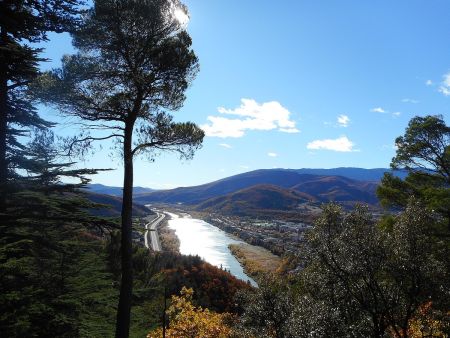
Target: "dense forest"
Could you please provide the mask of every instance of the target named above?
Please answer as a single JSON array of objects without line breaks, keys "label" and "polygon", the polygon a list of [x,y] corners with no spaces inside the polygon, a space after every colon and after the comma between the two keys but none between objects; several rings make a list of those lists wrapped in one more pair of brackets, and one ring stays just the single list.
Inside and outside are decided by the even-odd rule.
[{"label": "dense forest", "polygon": [[[298,251],[282,259],[289,264],[272,275],[260,276],[257,289],[196,257],[184,256],[172,251],[152,252],[132,241],[133,221],[139,216],[133,208],[133,159],[144,154],[152,161],[162,151],[174,152],[189,160],[201,146],[204,132],[192,122],[176,122],[167,111],[175,111],[183,105],[186,90],[198,72],[199,62],[193,50],[190,36],[173,15],[173,6],[187,12],[187,8],[177,0],[94,0],[92,9],[77,0],[12,0],[0,2],[0,332],[3,337],[263,337],[449,337],[450,330],[450,128],[439,114],[412,118],[404,134],[395,140],[397,148],[391,167],[407,171],[405,179],[386,173],[376,193],[385,208],[385,216],[376,220],[365,206],[359,204],[351,212],[334,203],[325,205]],[[92,176],[106,168],[83,168],[76,159],[88,155],[94,145],[111,139],[125,170],[120,214],[99,212],[105,206],[94,201],[85,188]],[[42,50],[35,45],[46,40],[49,32],[69,32],[77,53],[63,57],[61,68],[46,72],[39,69]],[[39,116],[38,104],[50,105],[62,115],[74,118],[74,135],[62,137],[53,133],[54,124]]]}]

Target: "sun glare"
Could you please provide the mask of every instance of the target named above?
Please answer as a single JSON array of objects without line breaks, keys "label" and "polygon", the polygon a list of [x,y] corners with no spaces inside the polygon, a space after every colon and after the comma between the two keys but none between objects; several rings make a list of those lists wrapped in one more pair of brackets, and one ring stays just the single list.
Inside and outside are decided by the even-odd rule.
[{"label": "sun glare", "polygon": [[188,24],[189,20],[189,16],[186,13],[186,12],[179,8],[176,8],[174,11],[174,15],[176,19],[180,24],[184,26]]}]

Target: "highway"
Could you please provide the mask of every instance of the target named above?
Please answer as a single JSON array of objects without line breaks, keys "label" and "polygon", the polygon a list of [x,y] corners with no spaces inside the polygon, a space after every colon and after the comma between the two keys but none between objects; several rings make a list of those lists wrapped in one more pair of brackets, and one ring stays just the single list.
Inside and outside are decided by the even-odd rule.
[{"label": "highway", "polygon": [[[157,231],[157,227],[162,221],[165,217],[165,215],[157,212],[157,217],[153,220],[145,225],[145,229],[146,229],[144,236],[144,241],[145,245],[149,250],[151,244],[151,249],[154,251],[161,251],[161,245],[159,239],[159,237]],[[150,239],[150,246],[149,243],[149,237]]]}]

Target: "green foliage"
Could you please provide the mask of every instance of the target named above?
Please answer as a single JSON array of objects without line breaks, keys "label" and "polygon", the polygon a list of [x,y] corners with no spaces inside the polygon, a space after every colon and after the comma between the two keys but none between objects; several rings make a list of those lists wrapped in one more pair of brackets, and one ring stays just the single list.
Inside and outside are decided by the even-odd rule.
[{"label": "green foliage", "polygon": [[[129,150],[133,156],[147,151],[151,157],[161,151],[165,150],[179,152],[183,157],[191,158],[195,150],[200,147],[204,134],[202,130],[192,123],[175,123],[171,115],[162,110],[167,109],[174,111],[180,108],[185,98],[184,92],[198,71],[198,60],[191,48],[192,41],[187,33],[174,17],[172,13],[174,7],[186,8],[177,1],[158,0],[146,1],[123,1],[97,0],[93,8],[86,13],[81,26],[73,35],[75,47],[79,50],[79,54],[63,57],[62,68],[48,73],[37,81],[34,86],[35,95],[45,103],[56,105],[64,114],[82,119],[87,133],[89,128],[106,130],[103,136],[98,131],[95,136],[84,134],[68,141],[69,152],[85,153],[93,141],[115,138],[122,144],[126,131],[137,136],[134,144],[129,144]],[[109,129],[104,127],[103,121],[107,121]]]},{"label": "green foliage", "polygon": [[410,171],[414,171],[421,169],[435,174],[450,183],[450,128],[445,123],[442,116],[428,116],[422,117],[414,117],[409,123],[404,135],[397,138],[395,142],[398,148],[395,156],[392,160],[391,166],[395,169],[404,168]]},{"label": "green foliage", "polygon": [[[95,333],[97,328],[105,334],[108,330],[108,314],[114,313],[114,302],[117,292],[112,288],[110,275],[107,271],[100,245],[97,239],[93,239],[84,231],[68,226],[52,226],[30,227],[17,225],[14,230],[6,231],[2,228],[0,259],[0,275],[2,290],[0,301],[2,312],[0,323],[2,333],[9,337],[68,337],[79,336],[92,337],[88,332]],[[93,318],[102,318],[102,322],[98,323]],[[109,316],[109,330],[113,318]]]},{"label": "green foliage", "polygon": [[290,321],[294,310],[294,300],[292,288],[286,283],[280,280],[275,279],[264,279],[259,283],[258,288],[245,292],[240,292],[237,296],[237,300],[245,310],[240,319],[238,329],[242,337],[274,337],[279,338],[286,337],[290,337],[291,325]]},{"label": "green foliage", "polygon": [[[438,214],[432,213],[419,202],[412,199],[403,213],[396,217],[385,220],[383,226],[376,224],[366,208],[358,207],[349,214],[345,214],[339,205],[332,204],[325,206],[323,213],[307,236],[306,244],[301,253],[304,267],[297,277],[297,289],[288,286],[280,287],[280,282],[272,282],[268,287],[264,285],[252,295],[247,295],[241,322],[253,335],[260,332],[269,337],[383,337],[388,336],[407,337],[412,325],[420,314],[424,305],[431,301],[434,311],[430,320],[444,317],[450,305],[450,299],[446,286],[450,284],[448,260],[448,242],[445,238],[430,241],[435,223],[440,223]],[[279,329],[274,318],[279,320]]]},{"label": "green foliage", "polygon": [[4,212],[5,204],[4,196],[15,188],[9,185],[11,179],[21,175],[20,169],[24,169],[29,162],[24,158],[31,153],[24,145],[23,141],[30,133],[31,128],[45,128],[53,125],[39,117],[34,106],[27,94],[29,84],[39,74],[38,63],[44,61],[39,55],[42,49],[31,47],[26,42],[36,43],[47,39],[47,31],[61,32],[71,30],[76,27],[79,1],[69,0],[56,1],[52,0],[35,0],[27,1],[20,0],[16,1],[1,1],[0,6],[0,63],[0,122],[0,212]]},{"label": "green foliage", "polygon": [[442,223],[447,225],[447,229],[436,229],[436,232],[442,235],[450,230],[450,128],[445,123],[442,116],[414,117],[409,123],[404,135],[396,139],[397,150],[396,155],[392,160],[391,165],[393,169],[402,169],[408,171],[408,176],[404,180],[387,173],[383,177],[381,184],[377,190],[377,194],[382,204],[387,207],[405,208],[411,196],[421,199],[429,209],[440,213],[444,219]]}]

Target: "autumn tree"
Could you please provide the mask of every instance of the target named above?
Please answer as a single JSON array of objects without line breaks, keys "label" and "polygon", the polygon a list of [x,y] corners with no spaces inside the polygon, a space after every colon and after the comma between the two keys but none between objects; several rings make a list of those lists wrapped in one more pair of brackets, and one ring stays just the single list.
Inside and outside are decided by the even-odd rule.
[{"label": "autumn tree", "polygon": [[69,151],[83,150],[95,140],[116,139],[123,159],[124,173],[121,236],[121,266],[122,270],[120,296],[117,317],[116,337],[128,337],[132,294],[132,212],[133,159],[145,153],[152,157],[158,152],[166,150],[178,152],[183,158],[191,158],[195,150],[200,147],[204,134],[194,123],[176,123],[166,110],[174,111],[181,107],[185,98],[184,93],[198,71],[198,60],[191,48],[191,39],[183,26],[174,16],[175,11],[186,11],[186,7],[176,0],[96,0],[93,8],[84,15],[80,29],[73,33],[74,45],[78,50],[78,54],[64,57],[62,68],[53,71],[42,78],[36,87],[36,92],[44,102],[55,104],[64,114],[78,118],[84,125],[84,130],[95,132],[75,138],[69,145]]},{"label": "autumn tree", "polygon": [[[167,311],[169,319],[169,328],[165,329],[165,337],[170,338],[189,337],[216,338],[226,338],[232,336],[233,330],[229,324],[233,321],[232,315],[227,313],[220,314],[194,305],[192,303],[193,290],[183,287],[180,296],[172,296],[171,304]],[[159,328],[147,334],[147,338],[158,338],[163,336],[163,328]]]}]

